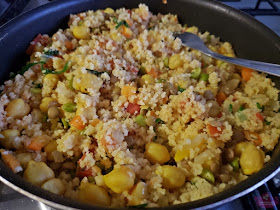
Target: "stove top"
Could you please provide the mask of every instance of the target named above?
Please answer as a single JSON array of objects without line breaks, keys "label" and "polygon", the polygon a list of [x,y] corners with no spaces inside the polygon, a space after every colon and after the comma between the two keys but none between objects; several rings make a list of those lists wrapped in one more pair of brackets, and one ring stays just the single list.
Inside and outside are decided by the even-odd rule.
[{"label": "stove top", "polygon": [[[215,208],[219,210],[233,210],[258,209],[262,210],[267,209],[280,209],[280,172],[271,180],[257,189],[247,195],[235,200]],[[24,209],[33,210],[55,210],[55,209],[35,200],[29,198],[17,192],[0,182],[0,210],[20,210]],[[23,12],[27,11],[41,5],[48,3],[53,0],[0,0],[0,25],[4,24],[7,21]]]}]

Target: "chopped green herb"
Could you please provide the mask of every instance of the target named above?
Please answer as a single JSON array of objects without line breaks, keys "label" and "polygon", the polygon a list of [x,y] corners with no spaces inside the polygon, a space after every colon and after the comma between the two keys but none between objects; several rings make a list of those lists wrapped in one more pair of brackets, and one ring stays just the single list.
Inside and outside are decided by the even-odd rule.
[{"label": "chopped green herb", "polygon": [[67,61],[62,70],[60,71],[56,71],[43,68],[43,67],[42,65],[42,70],[43,74],[60,74],[66,72],[68,69],[68,65],[70,61]]},{"label": "chopped green herb", "polygon": [[34,83],[33,81],[32,85],[33,83],[34,88],[42,88],[44,86],[40,83]]},{"label": "chopped green herb", "polygon": [[178,87],[178,91],[181,92],[185,91],[187,89],[181,88],[179,85]]},{"label": "chopped green herb", "polygon": [[108,73],[106,72],[101,72],[89,69],[86,69],[88,72],[97,76],[99,76],[104,73]]},{"label": "chopped green herb", "polygon": [[148,204],[149,203],[145,203],[143,204],[131,206],[127,206],[130,208],[146,208]]},{"label": "chopped green herb", "polygon": [[156,124],[165,124],[165,122],[159,118],[158,117],[155,121]]},{"label": "chopped green herb", "polygon": [[64,119],[66,118],[61,118],[61,121],[64,129],[68,129],[69,127],[69,123]]},{"label": "chopped green herb", "polygon": [[118,22],[117,17],[116,19],[114,16],[113,21],[118,24]]},{"label": "chopped green herb", "polygon": [[240,112],[244,110],[245,108],[244,109],[243,105],[241,105],[238,111]]},{"label": "chopped green herb", "polygon": [[34,94],[38,94],[42,92],[42,89],[40,88],[30,88],[30,92]]},{"label": "chopped green herb", "polygon": [[43,61],[38,61],[40,62],[30,63],[29,63],[22,67],[22,69],[18,72],[17,73],[17,74],[21,74],[22,75],[30,68],[35,65],[40,64],[42,65],[46,63]]},{"label": "chopped green herb", "polygon": [[270,125],[272,123],[266,120],[264,120],[264,121],[266,125]]},{"label": "chopped green herb", "polygon": [[[124,25],[125,27],[129,28],[129,27],[128,23],[124,20],[123,20],[119,22],[118,21],[116,27],[114,28],[118,29],[120,26]],[[115,22],[115,21],[114,20],[114,22]]]},{"label": "chopped green herb", "polygon": [[240,158],[236,157],[234,159],[230,164],[233,168],[234,171],[237,172],[238,172],[240,167],[239,164],[239,159]]},{"label": "chopped green herb", "polygon": [[201,73],[201,68],[195,68],[192,72],[191,76],[190,77],[194,79],[198,79]]},{"label": "chopped green herb", "polygon": [[59,55],[59,51],[58,50],[54,50],[50,49],[44,52],[45,55],[54,56]]},{"label": "chopped green herb", "polygon": [[256,103],[258,109],[261,109],[263,111],[264,110],[264,106],[261,106],[260,103]]},{"label": "chopped green herb", "polygon": [[231,103],[229,106],[229,112],[232,112],[233,111],[233,107]]},{"label": "chopped green herb", "polygon": [[210,74],[205,73],[201,73],[199,79],[199,81],[208,81],[209,75]]}]

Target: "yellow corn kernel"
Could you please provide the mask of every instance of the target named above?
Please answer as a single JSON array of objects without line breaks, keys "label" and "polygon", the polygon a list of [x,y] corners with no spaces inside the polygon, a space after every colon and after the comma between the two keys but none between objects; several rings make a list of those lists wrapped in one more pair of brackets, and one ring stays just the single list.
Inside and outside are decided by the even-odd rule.
[{"label": "yellow corn kernel", "polygon": [[54,178],[52,179],[51,179],[45,182],[41,187],[46,190],[55,194],[62,195],[63,195],[66,189],[66,188],[60,179]]},{"label": "yellow corn kernel", "polygon": [[115,41],[119,41],[120,40],[122,36],[118,33],[116,32],[112,32],[111,34],[111,38]]},{"label": "yellow corn kernel", "polygon": [[80,201],[88,203],[103,206],[110,206],[111,202],[111,199],[106,190],[104,189],[103,188],[91,183],[82,182],[80,186],[79,194],[79,199]]},{"label": "yellow corn kernel", "polygon": [[116,168],[112,171],[103,177],[105,183],[107,187],[108,187],[113,191],[116,193],[121,193],[132,188],[134,184],[135,174],[135,172],[131,169],[125,166],[121,166],[120,168]]},{"label": "yellow corn kernel", "polygon": [[53,170],[47,166],[44,162],[36,162],[32,160],[28,163],[26,170],[25,168],[24,174],[23,176],[25,180],[33,184],[40,186],[46,181],[55,177]]},{"label": "yellow corn kernel", "polygon": [[155,82],[155,80],[153,76],[148,74],[144,74],[140,79],[139,81],[140,85],[141,86],[143,87],[144,85],[147,86],[151,84],[154,84]]},{"label": "yellow corn kernel", "polygon": [[145,155],[146,157],[151,163],[156,164],[156,163],[163,164],[169,161],[170,159],[170,155],[166,147],[160,144],[152,142],[150,142],[145,145]]},{"label": "yellow corn kernel", "polygon": [[121,92],[121,96],[122,95],[128,98],[129,97],[132,95],[135,95],[136,93],[136,87],[128,85],[126,85],[122,88]]},{"label": "yellow corn kernel", "polygon": [[181,169],[176,167],[177,166],[164,165],[163,167],[162,165],[160,172],[157,171],[157,173],[158,173],[162,176],[163,180],[163,187],[167,189],[171,189],[176,188],[183,186],[185,182],[185,178],[186,178],[184,173]]},{"label": "yellow corn kernel", "polygon": [[260,149],[259,149],[254,145],[250,143],[248,143],[248,144],[243,150],[241,154],[240,161],[240,165],[242,169],[244,174],[249,175],[250,175],[257,172],[261,169],[263,168],[264,162],[264,156],[265,158],[264,152]]},{"label": "yellow corn kernel", "polygon": [[147,184],[145,182],[139,181],[138,183],[134,185],[132,189],[130,190],[131,198],[128,202],[129,205],[137,205],[141,204],[143,200],[147,197],[148,190],[147,188]]},{"label": "yellow corn kernel", "polygon": [[80,39],[88,39],[90,35],[90,29],[88,27],[84,26],[74,26],[72,30],[73,32],[73,36],[74,34],[75,38]]},{"label": "yellow corn kernel", "polygon": [[104,13],[111,14],[115,13],[113,12],[115,11],[111,8],[106,8],[104,11]]},{"label": "yellow corn kernel", "polygon": [[52,153],[57,150],[57,142],[54,140],[50,142],[44,147],[44,150],[47,154],[47,159],[50,161],[54,161],[54,158]]},{"label": "yellow corn kernel", "polygon": [[76,75],[73,79],[73,88],[80,91],[84,93],[89,93],[89,89],[95,90],[99,90],[102,85],[102,80],[95,75],[89,73],[85,74],[81,73],[83,74]]},{"label": "yellow corn kernel", "polygon": [[8,117],[19,118],[19,119],[22,118],[30,112],[30,108],[29,104],[25,103],[22,99],[13,99],[8,105],[5,110],[7,113],[7,115]]},{"label": "yellow corn kernel", "polygon": [[169,68],[171,69],[175,69],[183,66],[183,64],[184,64],[182,59],[180,55],[181,54],[174,54],[170,57],[169,62]]},{"label": "yellow corn kernel", "polygon": [[20,136],[20,132],[18,130],[12,129],[8,129],[3,131],[0,133],[0,141],[1,145],[5,147],[6,149],[10,149],[14,148],[13,143],[13,142],[15,138]]},{"label": "yellow corn kernel", "polygon": [[44,98],[43,98],[41,103],[40,106],[39,105],[41,111],[45,113],[48,111],[49,106],[50,102],[56,101],[56,99],[50,97],[46,97]]},{"label": "yellow corn kernel", "polygon": [[45,75],[45,77],[43,78],[43,82],[48,84],[52,84],[54,86],[58,83],[59,79],[59,76],[56,74],[49,74]]}]

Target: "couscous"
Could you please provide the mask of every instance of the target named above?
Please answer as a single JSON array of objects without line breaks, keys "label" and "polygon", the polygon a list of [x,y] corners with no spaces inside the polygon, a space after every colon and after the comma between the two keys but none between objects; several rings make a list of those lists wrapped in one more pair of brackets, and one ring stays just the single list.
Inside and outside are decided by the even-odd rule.
[{"label": "couscous", "polygon": [[0,104],[0,128],[1,158],[14,173],[18,173],[27,181],[53,193],[92,204],[113,207],[135,206],[140,207],[154,207],[171,205],[188,202],[210,196],[234,185],[260,170],[271,157],[266,153],[273,150],[278,141],[280,133],[280,120],[278,92],[270,78],[251,69],[240,67],[208,57],[197,51],[183,46],[180,39],[174,38],[173,34],[186,31],[199,35],[211,50],[229,56],[235,56],[232,46],[207,32],[202,33],[194,26],[180,25],[176,15],[152,14],[146,5],[140,4],[137,9],[110,9],[84,12],[70,16],[67,29],[61,29],[51,36],[39,34],[30,44],[26,52],[30,57],[29,62],[16,74],[1,87]]}]

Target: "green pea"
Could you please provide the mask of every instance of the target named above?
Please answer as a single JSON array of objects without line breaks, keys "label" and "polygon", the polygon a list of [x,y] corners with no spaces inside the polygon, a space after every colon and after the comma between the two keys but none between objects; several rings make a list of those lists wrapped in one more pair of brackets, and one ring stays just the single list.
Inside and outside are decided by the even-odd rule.
[{"label": "green pea", "polygon": [[234,159],[230,164],[233,168],[234,171],[237,172],[238,172],[240,167],[239,164],[239,159],[240,158],[236,157]]},{"label": "green pea", "polygon": [[143,75],[145,75],[147,73],[145,67],[141,66],[139,70],[138,74]]},{"label": "green pea", "polygon": [[71,113],[76,111],[76,104],[72,103],[68,103],[64,104],[62,108],[63,108],[63,110],[67,111],[65,112],[70,112]]},{"label": "green pea", "polygon": [[63,127],[64,129],[68,129],[69,127],[69,123],[64,119],[66,118],[61,118],[61,123],[62,121]]},{"label": "green pea", "polygon": [[237,116],[240,121],[243,121],[247,120],[247,116],[242,112],[238,113],[237,112]]},{"label": "green pea", "polygon": [[30,92],[34,94],[40,94],[42,91],[42,89],[40,88],[30,88]]},{"label": "green pea", "polygon": [[143,127],[146,126],[145,117],[142,115],[140,114],[136,116],[135,121],[138,125]]},{"label": "green pea", "polygon": [[199,79],[201,81],[208,81],[209,75],[206,73],[201,73]]},{"label": "green pea", "polygon": [[191,78],[196,79],[198,79],[201,73],[201,68],[196,68],[192,71]]},{"label": "green pea", "polygon": [[203,170],[200,176],[212,184],[216,183],[215,182],[215,178],[212,172],[213,171],[211,171],[207,169],[203,169]]},{"label": "green pea", "polygon": [[164,57],[163,63],[164,61],[164,66],[168,68],[169,66],[169,58],[167,56],[165,59]]}]

